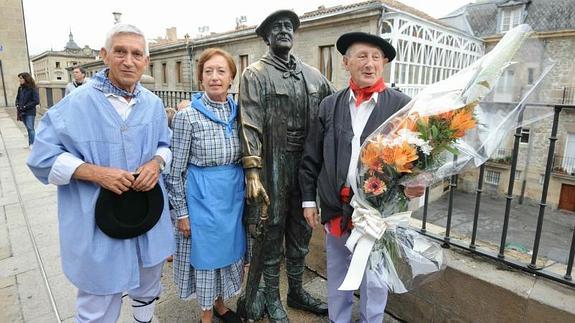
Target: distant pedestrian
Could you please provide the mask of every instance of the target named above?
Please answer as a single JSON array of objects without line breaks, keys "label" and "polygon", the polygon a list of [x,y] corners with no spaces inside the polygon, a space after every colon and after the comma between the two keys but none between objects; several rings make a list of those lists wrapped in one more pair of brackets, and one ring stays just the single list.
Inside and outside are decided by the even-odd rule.
[{"label": "distant pedestrian", "polygon": [[28,146],[25,147],[31,149],[34,142],[35,136],[34,124],[36,113],[36,107],[39,103],[39,99],[38,90],[32,77],[29,73],[25,72],[18,74],[20,85],[16,98],[17,120],[23,122],[28,132]]},{"label": "distant pedestrian", "polygon": [[58,185],[58,212],[62,267],[66,276],[78,289],[76,322],[116,322],[119,317],[124,291],[130,297],[135,322],[151,322],[156,301],[162,290],[160,280],[165,259],[173,253],[173,237],[162,173],[164,165],[171,162],[170,132],[162,100],[142,86],[139,81],[149,63],[149,52],[146,40],[141,30],[131,25],[116,24],[107,35],[105,46],[99,51],[107,67],[94,76],[90,82],[63,99],[46,113],[40,123],[41,130],[27,162],[34,175],[45,184]]},{"label": "distant pedestrian", "polygon": [[65,96],[66,96],[80,86],[84,84],[89,80],[86,76],[86,72],[84,68],[80,67],[75,67],[72,72],[72,76],[73,78],[72,82],[68,83],[65,90]]}]

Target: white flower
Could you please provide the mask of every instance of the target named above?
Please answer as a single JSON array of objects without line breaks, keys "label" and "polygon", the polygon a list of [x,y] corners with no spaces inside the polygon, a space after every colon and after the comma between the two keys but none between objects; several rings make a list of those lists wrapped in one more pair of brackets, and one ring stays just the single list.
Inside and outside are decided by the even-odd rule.
[{"label": "white flower", "polygon": [[425,141],[424,144],[419,146],[420,150],[421,148],[422,153],[426,155],[430,155],[430,154],[433,149],[433,147],[428,143],[430,142]]},{"label": "white flower", "polygon": [[433,149],[429,143],[429,142],[424,140],[420,138],[421,133],[412,131],[408,129],[400,129],[397,134],[399,135],[390,143],[394,146],[401,145],[404,141],[411,145],[417,145],[425,155],[429,155]]}]

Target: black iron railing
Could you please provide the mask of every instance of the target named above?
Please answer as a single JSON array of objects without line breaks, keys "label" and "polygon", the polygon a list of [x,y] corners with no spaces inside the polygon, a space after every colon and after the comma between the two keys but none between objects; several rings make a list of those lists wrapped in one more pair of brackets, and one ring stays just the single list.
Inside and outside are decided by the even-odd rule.
[{"label": "black iron railing", "polygon": [[171,107],[175,108],[181,101],[186,100],[191,100],[191,96],[197,91],[189,92],[191,91],[173,91],[155,90],[152,92],[162,99],[163,103],[165,107]]},{"label": "black iron railing", "polygon": [[575,87],[563,87],[562,104],[571,105],[575,105]]},{"label": "black iron railing", "polygon": [[575,157],[573,156],[563,156],[555,155],[553,161],[552,171],[555,173],[564,175],[575,176]]},{"label": "black iron railing", "polygon": [[[482,229],[478,225],[480,218],[480,208],[482,199],[485,165],[480,166],[477,188],[475,194],[475,202],[471,235],[469,245],[467,241],[451,237],[454,196],[457,185],[458,176],[452,176],[448,199],[447,216],[444,235],[440,236],[429,232],[427,225],[428,219],[429,187],[426,191],[423,210],[421,215],[422,223],[419,231],[425,235],[443,242],[443,246],[447,248],[454,246],[468,250],[473,253],[488,257],[509,266],[571,286],[575,287],[575,283],[572,278],[572,272],[575,255],[575,229],[572,236],[570,246],[556,246],[568,251],[568,258],[564,275],[549,271],[537,265],[541,237],[547,204],[548,191],[551,175],[555,170],[556,165],[562,165],[569,164],[572,160],[562,156],[555,156],[555,144],[557,136],[560,112],[564,109],[575,109],[575,105],[558,105],[554,106],[544,105],[537,106],[548,106],[554,109],[554,115],[552,129],[550,137],[545,170],[534,238],[530,263],[525,263],[506,257],[507,236],[509,229],[509,223],[511,207],[511,203],[515,197],[513,193],[521,132],[521,128],[516,129],[514,143],[510,156],[510,168],[502,230],[498,253],[477,246],[476,240],[478,231]],[[505,151],[502,155],[507,156]]]},{"label": "black iron railing", "polygon": [[[191,100],[191,96],[196,93],[198,93],[201,91],[175,91],[159,90],[155,90],[152,92],[162,99],[165,107],[171,107],[175,108],[182,100]],[[228,93],[233,96],[236,101],[237,99],[237,93]]]}]

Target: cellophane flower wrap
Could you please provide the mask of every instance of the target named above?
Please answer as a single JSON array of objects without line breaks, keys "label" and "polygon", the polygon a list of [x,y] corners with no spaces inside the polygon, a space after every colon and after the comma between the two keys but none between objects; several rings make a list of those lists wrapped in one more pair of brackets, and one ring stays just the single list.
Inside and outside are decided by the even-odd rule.
[{"label": "cellophane flower wrap", "polygon": [[[483,164],[498,147],[505,135],[516,128],[542,118],[545,114],[531,113],[532,117],[526,117],[525,106],[537,87],[552,68],[552,62],[546,58],[541,42],[529,37],[533,30],[527,25],[521,25],[509,31],[491,51],[468,67],[448,78],[427,87],[369,136],[362,145],[358,160],[356,191],[352,204],[355,210],[352,219],[358,237],[371,237],[374,242],[364,270],[371,270],[392,292],[402,293],[417,287],[446,267],[442,247],[436,242],[409,228],[409,214],[400,213],[407,210],[408,200],[404,192],[405,186],[428,185],[469,168],[475,168]],[[522,94],[511,99],[518,103],[498,107],[495,92],[516,91],[519,85],[497,84],[509,69],[525,68],[535,58],[540,64],[538,78],[529,86],[522,88]],[[339,289],[353,289],[355,285],[344,282]],[[354,257],[360,258],[358,247],[358,242],[354,252]]]}]

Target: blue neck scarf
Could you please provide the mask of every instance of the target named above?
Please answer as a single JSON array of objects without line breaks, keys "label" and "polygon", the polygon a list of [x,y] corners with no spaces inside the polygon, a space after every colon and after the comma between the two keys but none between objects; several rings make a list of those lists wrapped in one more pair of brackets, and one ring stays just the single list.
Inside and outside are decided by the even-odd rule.
[{"label": "blue neck scarf", "polygon": [[141,86],[139,82],[137,83],[133,93],[131,93],[114,85],[109,79],[108,76],[109,68],[105,68],[92,77],[92,83],[95,88],[99,90],[105,94],[113,94],[118,96],[127,97],[133,98],[138,96],[141,91]]},{"label": "blue neck scarf", "polygon": [[220,124],[225,127],[226,131],[226,137],[231,137],[233,133],[233,128],[237,115],[237,105],[229,95],[227,98],[227,102],[231,110],[229,118],[227,123],[222,120],[215,115],[214,112],[207,108],[205,104],[202,99],[202,96],[206,94],[202,93],[193,94],[192,98],[191,107],[195,109],[214,122]]}]

